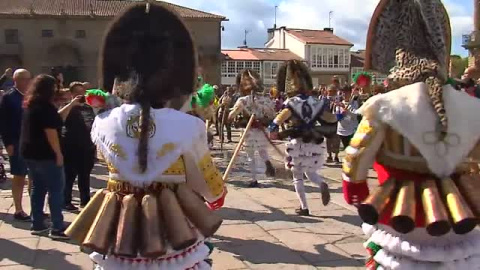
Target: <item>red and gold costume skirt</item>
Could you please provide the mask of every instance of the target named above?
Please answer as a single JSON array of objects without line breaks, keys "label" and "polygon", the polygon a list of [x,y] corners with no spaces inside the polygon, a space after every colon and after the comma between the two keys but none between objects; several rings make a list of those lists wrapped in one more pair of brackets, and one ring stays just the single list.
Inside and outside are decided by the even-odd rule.
[{"label": "red and gold costume skirt", "polygon": [[136,269],[198,269],[210,269],[209,264],[203,260],[208,258],[210,249],[204,244],[204,239],[213,236],[223,221],[207,207],[202,199],[187,184],[168,184],[156,183],[144,188],[137,188],[125,182],[109,180],[107,189],[99,190],[89,203],[67,230],[66,234],[86,248],[93,250],[92,259],[99,265],[99,269],[130,269],[133,264],[137,265]]},{"label": "red and gold costume skirt", "polygon": [[369,239],[365,245],[371,256],[366,268],[376,269],[480,269],[480,232],[477,227],[480,215],[480,199],[478,195],[480,190],[480,177],[472,175],[454,175],[450,178],[444,179],[438,179],[430,175],[419,174],[387,167],[377,163],[373,166],[377,172],[380,185],[359,207],[359,214],[364,222],[363,229]]}]

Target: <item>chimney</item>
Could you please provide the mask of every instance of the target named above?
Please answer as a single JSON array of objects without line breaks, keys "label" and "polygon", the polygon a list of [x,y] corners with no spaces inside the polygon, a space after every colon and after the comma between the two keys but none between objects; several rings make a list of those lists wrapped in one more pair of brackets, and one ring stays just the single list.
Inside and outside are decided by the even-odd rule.
[{"label": "chimney", "polygon": [[327,31],[333,33],[334,31],[334,29],[332,28],[325,28],[322,30]]}]

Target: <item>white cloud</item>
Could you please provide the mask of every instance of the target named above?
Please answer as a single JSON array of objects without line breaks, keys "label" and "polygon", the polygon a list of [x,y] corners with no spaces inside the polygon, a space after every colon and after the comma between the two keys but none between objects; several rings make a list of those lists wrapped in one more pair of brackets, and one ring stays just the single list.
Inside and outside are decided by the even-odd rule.
[{"label": "white cloud", "polygon": [[[252,47],[262,47],[267,39],[267,28],[271,28],[274,23],[274,7],[276,2],[278,6],[277,19],[277,26],[317,29],[322,29],[329,26],[329,10],[334,12],[331,22],[336,34],[355,44],[355,48],[364,48],[368,26],[374,10],[379,1],[375,0],[325,0],[321,1],[303,0],[196,0],[166,0],[169,2],[226,16],[230,21],[223,23],[225,30],[222,34],[222,47],[227,48],[234,48],[242,44],[244,36],[244,30],[248,30],[248,45]],[[472,29],[472,9],[458,0],[443,0],[450,15],[454,45],[454,53],[467,54],[460,46],[462,35],[470,33]]]}]

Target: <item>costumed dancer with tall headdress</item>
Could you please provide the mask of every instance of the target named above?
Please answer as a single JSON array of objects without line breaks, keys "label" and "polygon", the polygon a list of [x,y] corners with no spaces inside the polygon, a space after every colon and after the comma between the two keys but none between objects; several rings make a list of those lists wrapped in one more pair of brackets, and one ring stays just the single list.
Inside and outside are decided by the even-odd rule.
[{"label": "costumed dancer with tall headdress", "polygon": [[[439,0],[381,0],[372,18],[368,35],[365,68],[384,73],[390,72],[389,84],[397,89],[384,94],[373,96],[359,109],[363,119],[346,152],[343,167],[343,185],[344,197],[348,203],[357,205],[359,214],[364,222],[363,229],[369,239],[365,245],[371,257],[367,264],[367,269],[480,269],[480,231],[476,228],[480,214],[480,178],[469,174],[466,157],[479,159],[480,121],[474,113],[480,108],[480,101],[456,90],[451,86],[447,74],[450,52],[451,36],[449,19],[444,6]],[[366,182],[368,171],[373,162],[381,186],[369,195],[369,189]]]},{"label": "costumed dancer with tall headdress", "polygon": [[264,130],[275,116],[274,103],[267,97],[259,95],[263,90],[263,85],[259,74],[249,68],[238,74],[236,81],[237,87],[240,91],[242,96],[236,102],[228,117],[228,123],[234,122],[237,127],[246,128],[249,118],[254,114],[255,118],[251,129],[247,131],[244,144],[245,150],[250,160],[250,168],[252,176],[252,180],[249,187],[257,187],[259,184],[256,175],[256,163],[255,152],[258,152],[262,160],[265,162],[266,170],[265,174],[270,177],[275,177],[275,169],[269,158],[267,150],[269,143],[268,139]]},{"label": "costumed dancer with tall headdress", "polygon": [[125,104],[97,116],[92,129],[92,138],[108,166],[109,178],[107,188],[97,192],[73,223],[67,229],[66,234],[86,248],[94,251],[90,256],[97,265],[96,269],[211,269],[211,262],[208,258],[211,251],[210,245],[204,241],[216,232],[223,220],[211,211],[223,205],[226,192],[222,179],[212,160],[207,144],[205,125],[201,120],[185,113],[190,107],[195,81],[196,58],[193,40],[184,23],[176,13],[163,5],[148,3],[139,3],[131,6],[115,19],[107,32],[102,50],[101,63],[103,89],[111,91],[113,86],[122,86],[130,98],[131,104]]},{"label": "costumed dancer with tall headdress", "polygon": [[[336,117],[328,111],[329,103],[325,100],[320,100],[310,95],[313,88],[312,79],[306,66],[301,62],[294,60],[290,60],[283,65],[279,70],[277,76],[277,86],[279,91],[285,92],[289,98],[284,102],[284,107],[279,113],[269,127],[270,135],[274,140],[279,135],[282,139],[288,137],[289,141],[286,145],[286,168],[292,171],[295,190],[300,201],[300,207],[296,212],[300,215],[310,215],[307,203],[304,182],[304,175],[320,187],[323,205],[327,205],[330,200],[330,195],[328,185],[324,182],[322,177],[318,174],[318,170],[322,168],[326,158],[325,136],[336,132]],[[289,120],[289,126],[286,130],[278,135],[279,126]],[[324,126],[318,126],[319,121]]]}]

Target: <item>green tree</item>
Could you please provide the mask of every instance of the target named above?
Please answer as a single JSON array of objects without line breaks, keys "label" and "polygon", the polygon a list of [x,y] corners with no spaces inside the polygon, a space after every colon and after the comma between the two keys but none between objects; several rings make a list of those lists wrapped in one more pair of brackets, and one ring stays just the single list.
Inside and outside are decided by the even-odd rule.
[{"label": "green tree", "polygon": [[460,78],[468,66],[468,59],[467,57],[463,58],[461,56],[457,55],[452,55],[451,58],[451,72],[450,76],[453,78]]}]

